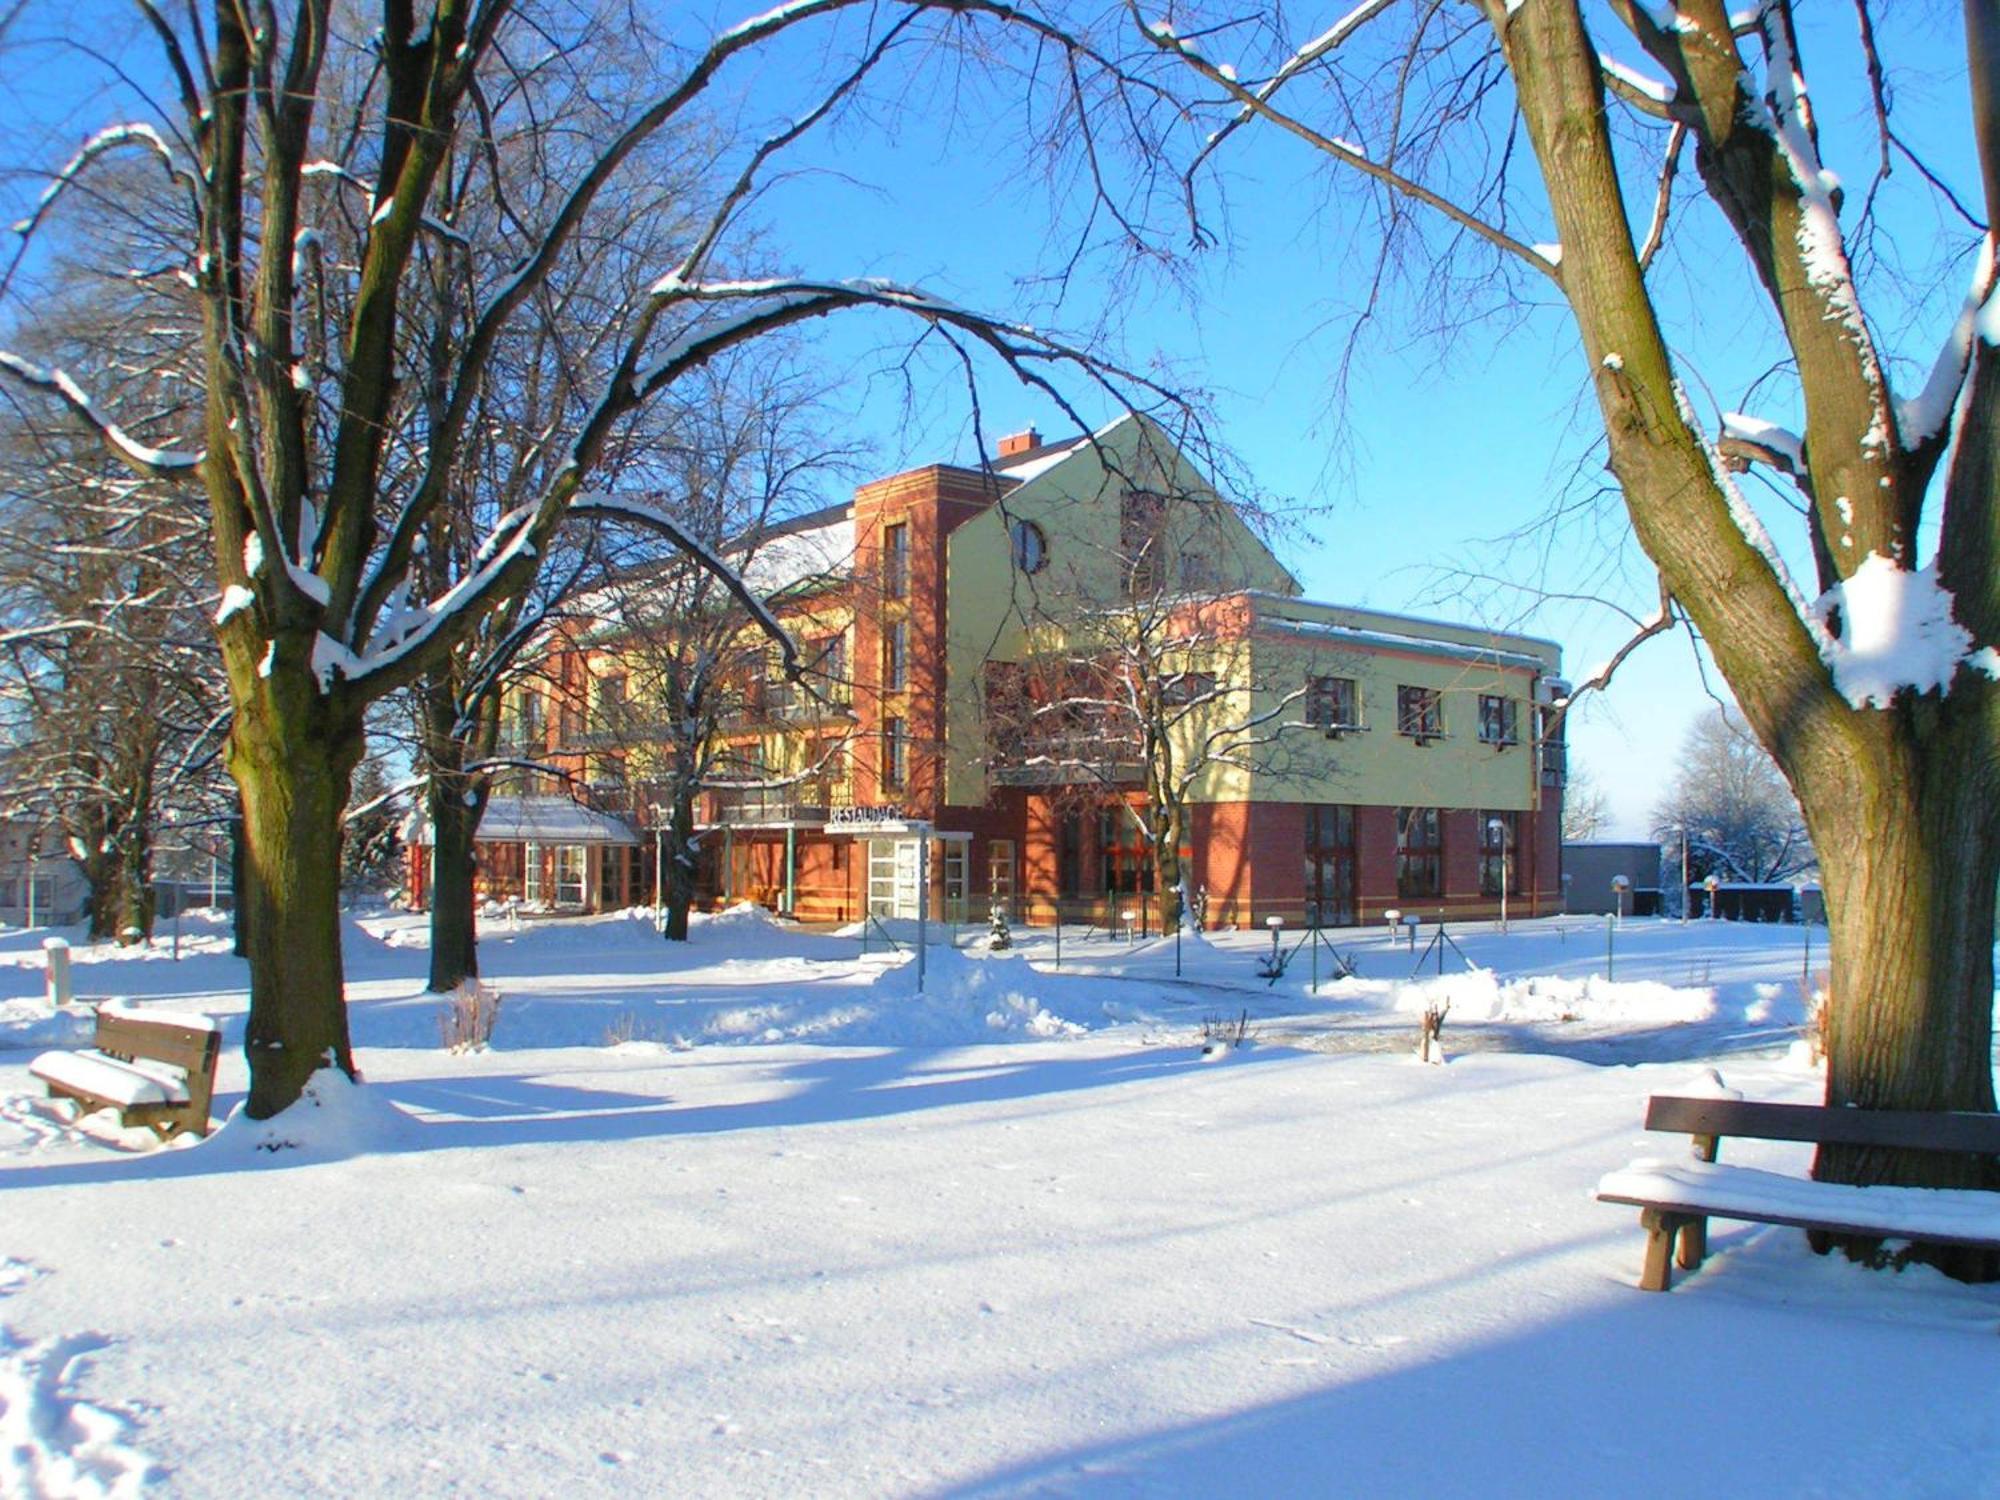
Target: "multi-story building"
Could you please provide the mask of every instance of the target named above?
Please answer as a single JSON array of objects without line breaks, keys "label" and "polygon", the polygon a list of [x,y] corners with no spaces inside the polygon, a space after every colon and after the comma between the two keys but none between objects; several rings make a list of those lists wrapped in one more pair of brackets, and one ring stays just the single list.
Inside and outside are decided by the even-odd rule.
[{"label": "multi-story building", "polygon": [[[1118,920],[1153,888],[1157,840],[1177,841],[1181,887],[1215,925],[1373,922],[1389,909],[1420,915],[1534,914],[1559,909],[1563,759],[1559,648],[1542,639],[1305,600],[1288,571],[1154,423],[1133,416],[1089,437],[1045,445],[1032,431],[1006,440],[988,469],[931,465],[861,486],[851,501],[764,532],[746,552],[748,578],[774,602],[810,671],[794,684],[745,624],[727,703],[717,716],[711,786],[700,799],[701,889],[709,901],[755,900],[810,921],[916,914],[919,863],[928,867],[933,914],[978,920],[999,903],[1018,921]],[[608,755],[544,710],[552,754],[571,754],[602,808],[630,816],[634,841],[588,854],[494,849],[481,867],[506,872],[540,861],[601,862],[598,905],[650,895],[656,812],[642,727],[659,715],[634,698],[632,655],[615,625],[576,643],[554,670],[594,725],[608,700],[638,733]]]}]

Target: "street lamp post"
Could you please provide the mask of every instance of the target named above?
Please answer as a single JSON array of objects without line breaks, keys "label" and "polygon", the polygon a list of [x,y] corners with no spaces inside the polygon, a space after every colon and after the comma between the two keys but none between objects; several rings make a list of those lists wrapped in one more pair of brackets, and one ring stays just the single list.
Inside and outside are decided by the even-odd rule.
[{"label": "street lamp post", "polygon": [[1688,921],[1689,891],[1689,848],[1687,827],[1684,823],[1680,828],[1681,842],[1681,922],[1684,928]]}]

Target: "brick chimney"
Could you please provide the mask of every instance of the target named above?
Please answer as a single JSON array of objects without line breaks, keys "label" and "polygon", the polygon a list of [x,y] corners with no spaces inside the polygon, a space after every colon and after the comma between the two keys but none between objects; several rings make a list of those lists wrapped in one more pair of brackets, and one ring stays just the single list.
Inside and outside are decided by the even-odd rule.
[{"label": "brick chimney", "polygon": [[999,440],[998,457],[1004,459],[1025,453],[1041,446],[1042,440],[1036,428],[1030,427],[1024,431],[1004,436]]}]

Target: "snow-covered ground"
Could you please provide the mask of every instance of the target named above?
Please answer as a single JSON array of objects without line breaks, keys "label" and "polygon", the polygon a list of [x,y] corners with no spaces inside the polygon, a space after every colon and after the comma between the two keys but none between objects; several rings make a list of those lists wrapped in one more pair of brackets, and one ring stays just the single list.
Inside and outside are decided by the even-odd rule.
[{"label": "snow-covered ground", "polygon": [[[236,1120],[204,1144],[145,1151],[41,1103],[27,1062],[86,1031],[41,1002],[40,933],[0,932],[0,1494],[1343,1495],[1621,1495],[1659,1484],[1777,1495],[2000,1495],[2000,1406],[1991,1397],[2000,1291],[1816,1260],[1793,1232],[1717,1223],[1711,1263],[1663,1298],[1634,1290],[1642,1240],[1631,1212],[1591,1200],[1601,1173],[1678,1147],[1638,1128],[1643,1099],[1715,1067],[1754,1097],[1813,1098],[1820,1080],[1790,1047],[1808,961],[1798,929],[1629,922],[1614,935],[1612,980],[1601,919],[1460,930],[1442,976],[1379,931],[1337,934],[1359,977],[1313,988],[1304,950],[1274,986],[1256,974],[1264,933],[1183,942],[1125,943],[1103,935],[1023,933],[1006,957],[933,948],[922,998],[909,959],[738,911],[700,923],[690,945],[663,945],[642,916],[488,926],[481,963],[504,1000],[490,1051],[442,1052],[420,921],[385,914],[349,928],[353,1026],[367,1088],[328,1084],[280,1130],[290,1150],[257,1150],[271,1130]],[[191,920],[181,954],[75,948],[78,992],[218,1016],[226,1033],[217,1112],[239,1103],[244,973],[219,926]],[[1448,999],[1447,1067],[1414,1062],[1414,1012]],[[1202,1023],[1246,1017],[1252,1044],[1202,1061]],[[1800,1149],[1742,1143],[1730,1159],[1802,1170]]]}]

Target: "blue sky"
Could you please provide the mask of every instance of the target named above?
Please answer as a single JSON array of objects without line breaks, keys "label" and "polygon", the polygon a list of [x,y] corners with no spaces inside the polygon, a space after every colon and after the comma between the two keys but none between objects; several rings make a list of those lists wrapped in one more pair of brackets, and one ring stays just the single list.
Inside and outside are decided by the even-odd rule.
[{"label": "blue sky", "polygon": [[[1533,604],[1520,586],[1599,593],[1643,616],[1656,602],[1650,569],[1626,539],[1615,497],[1551,538],[1537,523],[1560,494],[1597,473],[1595,413],[1566,315],[1544,307],[1508,331],[1480,327],[1447,341],[1399,329],[1392,309],[1338,409],[1332,389],[1341,322],[1368,254],[1329,208],[1328,168],[1274,132],[1240,134],[1227,159],[1232,207],[1225,244],[1195,262],[1192,296],[1139,295],[1120,311],[1124,353],[1140,360],[1159,354],[1215,396],[1220,438],[1248,464],[1260,488],[1309,508],[1308,532],[1280,549],[1312,596],[1527,630],[1559,640],[1573,679],[1605,660],[1631,632],[1627,618],[1596,604]],[[824,274],[891,274],[986,308],[1009,308],[1016,275],[1047,257],[1050,190],[1004,113],[940,133],[906,128],[894,142],[849,131],[816,159],[831,175],[789,180],[766,201],[764,214],[800,267]],[[1586,696],[1572,721],[1573,753],[1611,800],[1614,834],[1644,836],[1689,722],[1727,692],[1684,632],[1649,644],[1623,668],[1609,694]],[[1654,279],[1702,408],[1731,409],[1779,350],[1738,253],[1702,204],[1674,262],[1664,259]],[[1978,183],[1964,135],[1964,65],[1954,12],[1903,9],[1893,36],[1898,126],[1971,203]],[[1887,348],[1904,359],[1902,389],[1934,353],[1964,280],[1939,259],[1970,252],[1974,235],[1919,204],[1905,163],[1883,203],[1919,281],[1938,275],[1929,301],[1895,308]],[[1864,186],[1874,152],[1849,8],[1804,7],[1820,30],[1803,37],[1831,167]],[[900,386],[876,388],[859,413],[884,466],[975,457],[957,373],[941,368],[912,420]],[[980,392],[988,438],[1035,422],[1047,436],[1068,426],[1048,402],[994,378]],[[1060,318],[1074,328],[1096,315],[1088,280],[1073,289]],[[880,327],[831,335],[828,347],[862,358]],[[1783,393],[1748,410],[1796,425]],[[1768,493],[1758,502],[1784,545],[1783,507]],[[1472,585],[1453,568],[1501,579],[1499,587]],[[1302,35],[1336,12],[1294,18]]]},{"label": "blue sky", "polygon": [[[1415,334],[1389,306],[1343,401],[1334,399],[1341,326],[1368,263],[1368,241],[1352,237],[1326,163],[1269,130],[1242,132],[1226,155],[1230,208],[1222,244],[1189,261],[1183,291],[1128,278],[1120,295],[1088,265],[1053,316],[1020,281],[1059,255],[1077,198],[1049,185],[1010,91],[939,66],[896,77],[896,94],[812,141],[758,205],[767,250],[798,269],[827,276],[890,275],[977,306],[1077,331],[1110,314],[1119,354],[1139,364],[1164,359],[1164,379],[1213,393],[1219,438],[1246,464],[1260,490],[1301,507],[1304,525],[1280,550],[1313,597],[1530,630],[1561,642],[1572,678],[1604,659],[1630,631],[1627,621],[1603,606],[1564,603],[1527,613],[1528,596],[1507,584],[1601,593],[1642,614],[1653,606],[1649,569],[1625,542],[1614,503],[1551,537],[1536,524],[1560,495],[1594,473],[1595,417],[1566,318],[1556,309],[1531,310],[1510,330],[1481,325],[1447,340]],[[1693,647],[1683,635],[1653,643],[1627,665],[1610,694],[1587,699],[1572,722],[1573,754],[1611,798],[1616,833],[1643,834],[1688,722],[1710,704]],[[821,330],[817,346],[843,384],[855,434],[869,445],[872,471],[976,456],[962,375],[944,359],[919,360],[902,378],[905,329],[867,318]],[[1703,405],[1731,406],[1775,353],[1758,300],[1733,283],[1741,259],[1701,208],[1679,256],[1654,277]],[[1898,124],[1969,201],[1975,197],[1956,7],[1902,7],[1893,12]],[[1944,259],[1969,250],[1973,236],[1918,201],[1906,166],[1885,203],[1916,280],[1937,294],[1895,312],[1890,349],[1927,364],[1962,282]],[[1848,7],[1804,6],[1806,51],[1832,166],[1861,184],[1874,163]],[[49,127],[52,158],[96,126],[132,112],[107,93],[79,88],[77,56],[16,46],[0,52],[0,71],[21,112]],[[724,76],[725,89],[745,89],[744,119],[793,109],[825,35],[816,32],[800,48],[753,60]],[[1053,404],[989,371],[979,393],[988,440],[1033,423],[1053,438],[1068,425]],[[38,25],[118,47],[135,39],[131,10],[90,0],[73,12],[39,11]],[[706,1],[702,14],[666,12],[676,38],[691,43],[755,8]],[[1079,405],[1095,421],[1113,409],[1077,382]],[[1473,585],[1449,569],[1499,577],[1502,586]],[[1295,14],[1302,35],[1335,12]],[[1791,420],[1782,394],[1757,414]]]}]

